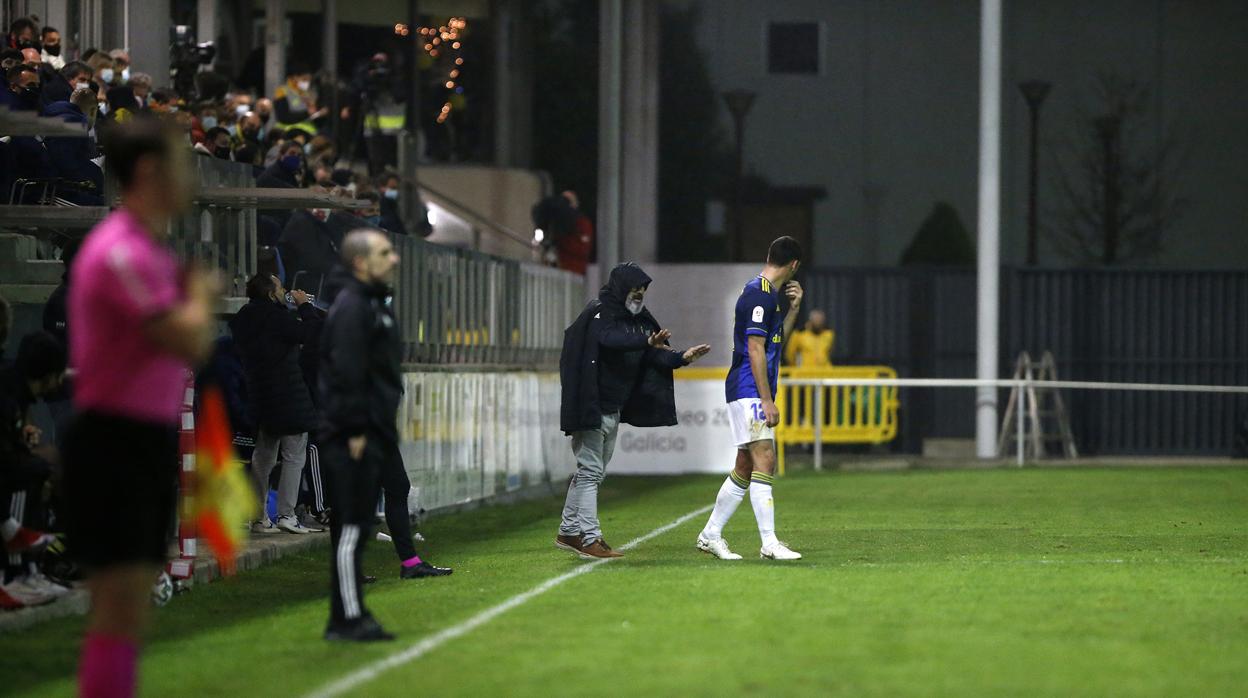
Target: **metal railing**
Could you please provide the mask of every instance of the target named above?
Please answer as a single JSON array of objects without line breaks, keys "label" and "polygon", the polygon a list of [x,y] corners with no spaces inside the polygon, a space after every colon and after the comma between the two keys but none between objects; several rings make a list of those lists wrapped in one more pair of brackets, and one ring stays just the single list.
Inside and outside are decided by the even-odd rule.
[{"label": "metal railing", "polygon": [[394,235],[392,239],[402,260],[393,304],[403,338],[405,363],[418,365],[469,364],[550,369],[557,365],[564,330],[585,304],[584,278],[571,273],[470,251],[447,248],[406,236]]}]

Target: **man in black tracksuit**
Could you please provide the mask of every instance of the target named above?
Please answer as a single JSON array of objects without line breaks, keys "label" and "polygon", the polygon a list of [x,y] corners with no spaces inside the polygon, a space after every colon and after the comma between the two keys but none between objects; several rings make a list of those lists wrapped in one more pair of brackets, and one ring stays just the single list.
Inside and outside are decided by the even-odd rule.
[{"label": "man in black tracksuit", "polygon": [[373,641],[393,639],[363,607],[361,555],[371,533],[374,509],[384,483],[388,492],[401,492],[403,496],[387,496],[386,519],[403,563],[400,574],[405,578],[450,574],[419,559],[412,547],[406,495],[410,487],[398,447],[397,411],[402,392],[400,339],[396,322],[387,302],[399,259],[388,239],[376,230],[358,230],[346,236],[341,249],[346,270],[334,279],[342,284],[323,327],[321,341],[320,393],[325,422],[321,440],[322,462],[327,468],[332,506],[331,617],[324,637],[331,640]]},{"label": "man in black tracksuit", "polygon": [[591,301],[573,324],[566,329],[560,364],[561,390],[561,429],[572,437],[572,448],[577,461],[577,470],[570,482],[556,545],[586,558],[606,558],[623,556],[604,542],[597,514],[597,493],[613,451],[620,423],[641,427],[669,426],[677,424],[672,371],[705,355],[710,347],[704,344],[677,353],[667,345],[671,333],[663,330],[644,304],[644,296],[652,279],[635,263],[623,263],[614,268],[596,300]]}]

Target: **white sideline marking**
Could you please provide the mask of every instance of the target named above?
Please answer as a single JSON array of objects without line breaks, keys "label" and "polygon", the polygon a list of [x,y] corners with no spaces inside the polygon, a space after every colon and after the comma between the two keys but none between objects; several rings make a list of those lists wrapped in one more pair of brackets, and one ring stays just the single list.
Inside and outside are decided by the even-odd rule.
[{"label": "white sideline marking", "polygon": [[[457,625],[445,629],[420,641],[404,650],[362,668],[308,694],[308,698],[327,698],[340,695],[376,678],[385,672],[419,658],[449,641],[466,634],[512,609],[517,607],[565,582],[589,572],[610,559],[602,558],[583,564],[568,572],[550,579],[497,605],[485,610]],[[714,505],[707,505],[684,515],[675,520],[621,546],[619,550],[628,550],[659,536],[712,509]]]}]

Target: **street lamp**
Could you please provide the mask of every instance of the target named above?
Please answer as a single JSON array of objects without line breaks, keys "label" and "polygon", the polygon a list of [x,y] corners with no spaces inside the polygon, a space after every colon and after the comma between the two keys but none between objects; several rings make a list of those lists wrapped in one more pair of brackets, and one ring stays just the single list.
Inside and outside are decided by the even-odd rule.
[{"label": "street lamp", "polygon": [[742,257],[744,181],[744,134],[745,120],[756,96],[754,92],[743,89],[734,89],[723,93],[723,98],[733,118],[735,135],[735,152],[736,160],[734,190],[733,217],[732,261],[739,261]]},{"label": "street lamp", "polygon": [[1037,204],[1038,156],[1038,123],[1040,107],[1051,90],[1051,83],[1041,80],[1027,80],[1018,85],[1028,105],[1030,117],[1029,172],[1027,248],[1026,262],[1027,266],[1035,266],[1038,262]]}]

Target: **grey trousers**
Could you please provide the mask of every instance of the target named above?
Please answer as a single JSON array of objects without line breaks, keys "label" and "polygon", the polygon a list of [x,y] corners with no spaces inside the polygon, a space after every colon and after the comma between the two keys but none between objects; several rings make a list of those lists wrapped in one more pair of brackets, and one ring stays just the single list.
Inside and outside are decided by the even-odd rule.
[{"label": "grey trousers", "polygon": [[577,470],[570,481],[562,516],[560,534],[569,536],[582,535],[582,543],[587,545],[602,538],[598,515],[598,489],[605,475],[605,469],[613,454],[620,421],[619,413],[603,416],[602,423],[598,429],[577,432],[573,434],[571,446],[577,461]]},{"label": "grey trousers", "polygon": [[252,460],[252,472],[262,511],[266,505],[270,476],[280,457],[281,469],[278,491],[277,512],[279,517],[293,515],[297,502],[302,472],[307,456],[308,433],[294,435],[276,436],[268,434],[261,428],[256,437]]}]

